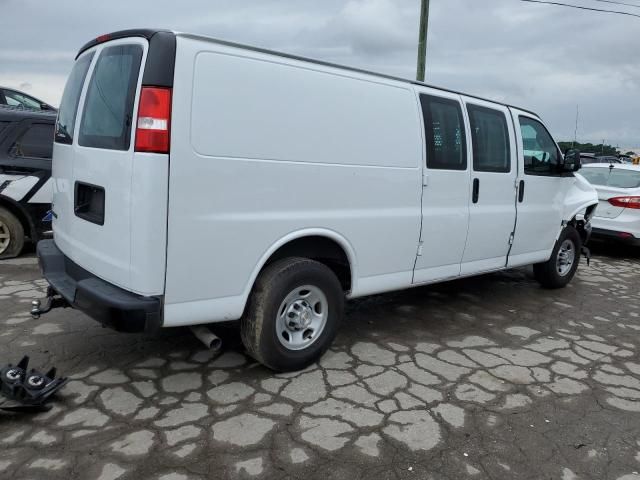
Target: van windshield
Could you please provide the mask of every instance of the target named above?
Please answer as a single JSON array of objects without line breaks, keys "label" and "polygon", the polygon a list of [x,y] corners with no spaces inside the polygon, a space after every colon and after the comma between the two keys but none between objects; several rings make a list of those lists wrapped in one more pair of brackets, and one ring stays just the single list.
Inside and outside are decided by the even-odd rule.
[{"label": "van windshield", "polygon": [[79,145],[89,147],[118,150],[129,150],[133,112],[133,108],[137,86],[138,76],[143,52],[142,45],[119,45],[106,48],[102,51],[96,63],[87,92],[80,126],[79,139]]},{"label": "van windshield", "polygon": [[92,52],[81,57],[75,64],[70,74],[65,87],[58,114],[55,132],[55,141],[59,143],[72,144],[75,123],[79,100],[87,72],[94,54]]}]

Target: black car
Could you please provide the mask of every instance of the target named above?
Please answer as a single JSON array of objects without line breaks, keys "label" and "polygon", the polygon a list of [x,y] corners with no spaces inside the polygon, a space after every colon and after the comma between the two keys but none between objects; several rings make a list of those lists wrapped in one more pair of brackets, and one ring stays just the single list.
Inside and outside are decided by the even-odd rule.
[{"label": "black car", "polygon": [[51,111],[55,112],[56,108],[32,96],[14,89],[5,88],[0,86],[0,107],[4,106],[34,110]]},{"label": "black car", "polygon": [[51,163],[56,112],[0,106],[0,259],[14,257],[20,254],[27,239],[36,242],[50,232],[51,188]]}]

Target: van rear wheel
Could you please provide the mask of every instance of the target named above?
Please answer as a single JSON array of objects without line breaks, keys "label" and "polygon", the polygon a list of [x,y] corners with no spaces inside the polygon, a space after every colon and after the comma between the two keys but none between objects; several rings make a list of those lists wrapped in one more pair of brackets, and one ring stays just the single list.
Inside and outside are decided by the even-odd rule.
[{"label": "van rear wheel", "polygon": [[17,217],[7,209],[0,207],[0,259],[12,258],[18,256],[21,252],[23,248],[25,239],[23,226]]},{"label": "van rear wheel", "polygon": [[278,371],[294,371],[304,368],[318,359],[329,347],[334,339],[343,315],[344,305],[344,293],[336,275],[324,264],[305,258],[287,258],[273,263],[265,268],[256,281],[246,312],[241,321],[241,334],[244,345],[250,355],[271,369]]},{"label": "van rear wheel", "polygon": [[572,226],[569,225],[564,228],[559,237],[554,248],[550,259],[546,262],[534,265],[533,267],[536,280],[545,288],[556,289],[565,287],[573,278],[578,267],[582,245],[581,239],[577,230]]}]

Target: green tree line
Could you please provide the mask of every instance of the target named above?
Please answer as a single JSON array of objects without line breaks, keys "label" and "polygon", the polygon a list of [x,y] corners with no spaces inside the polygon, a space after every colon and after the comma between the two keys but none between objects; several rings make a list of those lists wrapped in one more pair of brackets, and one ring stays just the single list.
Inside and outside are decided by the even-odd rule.
[{"label": "green tree line", "polygon": [[578,150],[582,153],[590,153],[598,155],[610,155],[617,156],[622,153],[615,147],[611,145],[603,144],[582,143],[578,142],[562,141],[558,143],[560,147],[563,152],[569,149],[573,148]]}]

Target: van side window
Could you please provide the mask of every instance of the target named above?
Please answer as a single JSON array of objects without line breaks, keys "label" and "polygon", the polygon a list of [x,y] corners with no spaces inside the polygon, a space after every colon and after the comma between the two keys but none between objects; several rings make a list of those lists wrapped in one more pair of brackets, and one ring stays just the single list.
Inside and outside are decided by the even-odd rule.
[{"label": "van side window", "polygon": [[554,175],[558,174],[559,161],[561,157],[557,147],[551,136],[543,125],[538,121],[528,117],[520,116],[519,119],[523,143],[524,169],[525,174],[534,175]]},{"label": "van side window", "polygon": [[81,122],[78,142],[80,146],[117,150],[128,150],[130,145],[131,130],[133,121],[133,109],[138,80],[138,76],[143,52],[142,45],[119,45],[106,48],[102,51],[96,63],[88,88]]},{"label": "van side window", "polygon": [[11,147],[10,154],[16,157],[39,158],[52,158],[54,128],[53,124],[34,123],[21,135]]},{"label": "van side window", "polygon": [[464,123],[460,103],[454,100],[446,99],[422,94],[420,97],[426,133],[427,167],[431,169],[466,170],[467,166],[466,144],[464,130]]},{"label": "van side window", "polygon": [[55,141],[59,143],[72,144],[76,118],[79,101],[86,75],[93,57],[94,53],[92,52],[83,56],[76,62],[69,76],[63,94],[58,113],[55,136]]},{"label": "van side window", "polygon": [[481,172],[499,172],[508,173],[511,169],[510,144],[507,124],[505,114],[496,110],[475,105],[468,105],[468,109],[471,131],[473,154],[473,170]]}]

